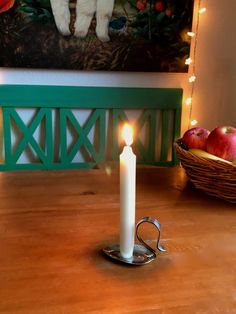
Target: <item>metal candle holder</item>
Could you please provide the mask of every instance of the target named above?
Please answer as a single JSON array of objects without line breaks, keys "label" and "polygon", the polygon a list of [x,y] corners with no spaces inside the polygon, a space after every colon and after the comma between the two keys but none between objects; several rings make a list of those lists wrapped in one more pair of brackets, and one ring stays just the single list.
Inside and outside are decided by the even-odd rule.
[{"label": "metal candle holder", "polygon": [[133,254],[134,255],[129,258],[124,258],[120,253],[120,245],[118,244],[111,245],[104,248],[103,251],[108,257],[114,260],[124,263],[134,265],[144,265],[149,263],[157,258],[156,251],[148,245],[140,236],[138,231],[141,224],[146,223],[146,222],[154,225],[158,231],[157,244],[157,248],[160,252],[164,252],[166,251],[164,247],[159,243],[160,241],[160,236],[161,230],[160,232],[161,227],[160,222],[153,218],[149,217],[144,217],[137,223],[136,228],[136,236],[138,240],[141,244],[135,244],[134,247]]}]

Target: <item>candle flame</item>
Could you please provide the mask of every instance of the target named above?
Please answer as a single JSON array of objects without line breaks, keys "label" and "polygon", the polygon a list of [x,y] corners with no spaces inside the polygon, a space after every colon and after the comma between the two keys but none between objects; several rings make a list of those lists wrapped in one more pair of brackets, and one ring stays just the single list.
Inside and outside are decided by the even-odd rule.
[{"label": "candle flame", "polygon": [[126,144],[126,145],[130,146],[133,142],[133,131],[132,127],[128,124],[125,124],[122,130],[122,137],[124,140]]}]

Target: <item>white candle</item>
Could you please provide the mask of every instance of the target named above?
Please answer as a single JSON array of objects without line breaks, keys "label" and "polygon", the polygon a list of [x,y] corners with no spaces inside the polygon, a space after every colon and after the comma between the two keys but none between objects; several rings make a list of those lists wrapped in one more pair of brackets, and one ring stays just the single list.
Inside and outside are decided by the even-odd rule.
[{"label": "white candle", "polygon": [[135,220],[135,205],[136,183],[136,157],[132,150],[130,146],[132,144],[133,140],[132,128],[127,124],[123,127],[123,137],[126,143],[124,147],[123,151],[120,156],[120,252],[121,256],[125,258],[129,258],[133,256],[134,242]]}]

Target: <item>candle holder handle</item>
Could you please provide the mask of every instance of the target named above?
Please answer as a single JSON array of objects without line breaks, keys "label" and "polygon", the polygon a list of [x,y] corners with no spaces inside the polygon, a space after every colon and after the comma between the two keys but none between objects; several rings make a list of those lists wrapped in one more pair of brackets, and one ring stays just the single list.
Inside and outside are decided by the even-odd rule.
[{"label": "candle holder handle", "polygon": [[161,229],[161,225],[159,221],[154,218],[150,217],[144,217],[137,223],[136,228],[136,236],[139,242],[143,245],[156,256],[156,250],[155,250],[146,243],[140,235],[139,232],[139,228],[141,224],[145,223],[149,223],[155,226],[158,231],[157,243],[156,245],[157,249],[161,252],[165,252],[166,250],[160,243]]},{"label": "candle holder handle", "polygon": [[158,231],[157,243],[156,246],[159,251],[163,252],[167,251],[165,249],[160,243],[161,227],[160,222],[153,218],[149,217],[144,217],[137,223],[136,228],[136,236],[138,240],[141,244],[135,244],[134,246],[133,255],[129,258],[125,258],[121,255],[120,250],[120,246],[121,245],[117,244],[110,245],[104,248],[103,251],[108,257],[114,260],[124,263],[134,265],[143,265],[147,264],[156,259],[157,255],[156,254],[156,250],[155,250],[146,243],[140,235],[139,232],[139,228],[141,224],[145,223],[149,223],[155,226]]}]

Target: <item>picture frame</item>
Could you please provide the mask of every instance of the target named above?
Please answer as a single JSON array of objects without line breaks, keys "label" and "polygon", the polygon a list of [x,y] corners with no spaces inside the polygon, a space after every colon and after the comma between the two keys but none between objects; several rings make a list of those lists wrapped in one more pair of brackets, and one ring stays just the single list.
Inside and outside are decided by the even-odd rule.
[{"label": "picture frame", "polygon": [[[0,48],[1,52],[0,59],[0,67],[15,68],[60,69],[90,71],[118,71],[141,72],[188,72],[188,67],[184,61],[189,57],[190,49],[190,38],[186,33],[192,29],[192,24],[194,0],[98,0],[84,1],[85,5],[78,7],[75,0],[69,1],[67,8],[65,5],[66,1],[54,0],[0,0]],[[85,21],[86,14],[91,16],[89,21]]]}]

